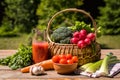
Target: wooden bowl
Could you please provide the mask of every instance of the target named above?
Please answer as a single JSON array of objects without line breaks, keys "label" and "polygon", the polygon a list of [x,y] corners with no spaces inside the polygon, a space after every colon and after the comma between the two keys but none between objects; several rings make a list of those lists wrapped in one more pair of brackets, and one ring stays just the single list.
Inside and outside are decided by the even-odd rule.
[{"label": "wooden bowl", "polygon": [[55,63],[53,64],[55,71],[59,74],[69,74],[73,73],[73,72],[77,67],[78,63],[68,64],[63,64]]}]

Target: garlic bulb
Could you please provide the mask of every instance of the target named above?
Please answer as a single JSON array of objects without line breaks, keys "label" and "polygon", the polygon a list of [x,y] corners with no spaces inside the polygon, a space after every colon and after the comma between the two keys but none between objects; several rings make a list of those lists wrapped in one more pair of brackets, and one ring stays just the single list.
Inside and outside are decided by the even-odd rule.
[{"label": "garlic bulb", "polygon": [[44,74],[44,70],[42,66],[40,66],[34,65],[36,66],[31,66],[30,69],[30,73],[33,75],[37,75]]}]

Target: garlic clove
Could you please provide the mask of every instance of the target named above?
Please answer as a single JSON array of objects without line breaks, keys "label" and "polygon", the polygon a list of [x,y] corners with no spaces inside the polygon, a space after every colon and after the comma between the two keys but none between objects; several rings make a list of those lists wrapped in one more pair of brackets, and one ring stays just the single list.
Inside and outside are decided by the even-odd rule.
[{"label": "garlic clove", "polygon": [[39,75],[46,74],[44,72],[44,68],[41,66],[34,65],[36,66],[32,66],[31,65],[30,70],[31,75]]}]

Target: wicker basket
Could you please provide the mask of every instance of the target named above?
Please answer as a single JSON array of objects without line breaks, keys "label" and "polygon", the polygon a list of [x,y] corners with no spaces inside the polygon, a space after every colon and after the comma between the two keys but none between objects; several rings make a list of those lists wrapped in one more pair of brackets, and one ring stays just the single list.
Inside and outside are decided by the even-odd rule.
[{"label": "wicker basket", "polygon": [[100,46],[96,41],[96,39],[94,43],[95,47],[94,45],[95,48],[93,50],[93,46],[90,45],[85,47],[85,48],[80,49],[76,44],[62,44],[53,42],[50,38],[49,32],[50,26],[54,18],[58,15],[64,12],[75,11],[75,12],[79,12],[83,14],[84,14],[90,18],[95,29],[95,35],[96,33],[97,28],[96,30],[96,24],[94,20],[93,19],[90,14],[85,11],[80,9],[70,8],[68,9],[66,9],[58,12],[54,15],[53,16],[48,23],[47,30],[47,36],[49,43],[49,52],[51,57],[57,54],[66,54],[70,53],[74,55],[78,56],[79,60],[79,61],[78,65],[80,66],[84,64],[89,62],[93,62],[99,60],[101,55],[101,50]]}]

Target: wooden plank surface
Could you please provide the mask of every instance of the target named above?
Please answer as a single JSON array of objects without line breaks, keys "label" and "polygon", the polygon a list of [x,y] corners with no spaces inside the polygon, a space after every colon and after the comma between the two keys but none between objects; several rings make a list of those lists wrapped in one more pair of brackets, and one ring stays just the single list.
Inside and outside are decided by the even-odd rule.
[{"label": "wooden plank surface", "polygon": [[[62,75],[58,74],[54,71],[53,70],[49,71],[46,71],[46,75],[37,76],[33,76],[29,73],[22,73],[18,70],[11,70],[9,67],[5,66],[0,66],[0,80],[120,80],[120,74],[119,74],[113,78],[99,77],[101,78],[90,78],[85,76],[77,75]],[[113,52],[115,56],[116,55],[120,60],[120,49],[102,49],[101,52],[102,55],[101,56],[102,59],[105,55],[106,54],[109,52]],[[17,51],[15,50],[0,50],[0,58],[8,56],[13,54]]]}]

